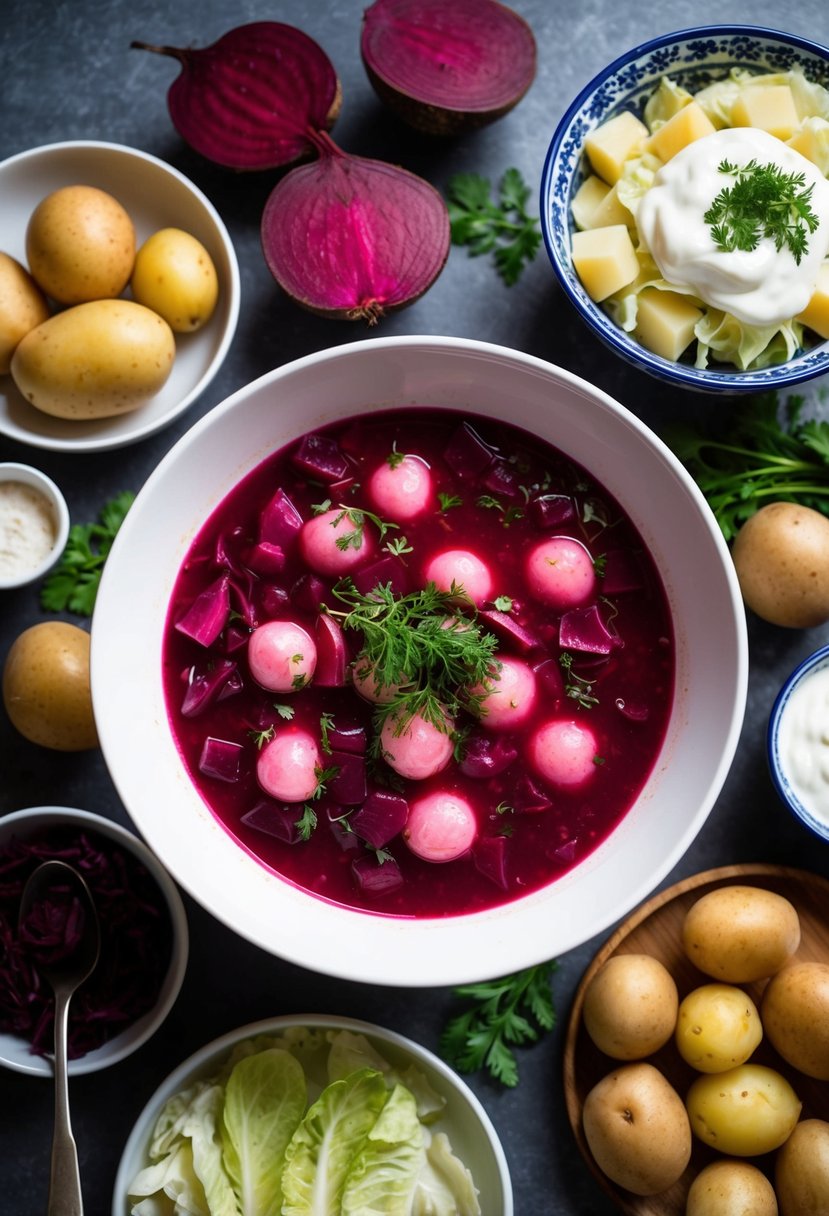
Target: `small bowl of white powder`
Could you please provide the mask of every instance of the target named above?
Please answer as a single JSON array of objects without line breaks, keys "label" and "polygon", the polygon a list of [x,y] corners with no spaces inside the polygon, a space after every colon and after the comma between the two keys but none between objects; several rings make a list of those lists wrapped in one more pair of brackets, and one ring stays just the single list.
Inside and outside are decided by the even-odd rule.
[{"label": "small bowl of white powder", "polygon": [[778,794],[795,816],[820,838],[829,842],[829,645],[824,645],[813,652],[797,666],[781,687],[770,715],[767,736],[767,750],[770,773]]},{"label": "small bowl of white powder", "polygon": [[0,590],[19,587],[39,579],[51,568],[63,551],[68,537],[70,521],[68,507],[62,492],[50,478],[34,467],[16,462],[2,462],[0,466]]}]

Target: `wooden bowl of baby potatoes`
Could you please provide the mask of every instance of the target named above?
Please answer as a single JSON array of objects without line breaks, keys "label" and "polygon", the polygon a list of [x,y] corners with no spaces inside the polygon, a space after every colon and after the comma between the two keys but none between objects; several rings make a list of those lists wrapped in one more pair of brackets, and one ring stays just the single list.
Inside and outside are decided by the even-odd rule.
[{"label": "wooden bowl of baby potatoes", "polygon": [[[685,1216],[688,1192],[696,1176],[707,1165],[721,1156],[693,1135],[690,1162],[676,1183],[654,1195],[637,1195],[615,1184],[599,1167],[588,1145],[583,1126],[584,1100],[599,1081],[624,1063],[601,1052],[587,1033],[583,1017],[585,994],[594,976],[609,958],[623,954],[652,955],[666,967],[676,983],[679,1001],[698,986],[714,981],[691,963],[682,946],[682,929],[687,911],[706,893],[734,884],[761,888],[785,897],[795,907],[800,921],[801,941],[791,962],[811,961],[829,963],[829,880],[809,872],[767,864],[744,864],[717,868],[686,878],[650,899],[633,912],[603,945],[586,970],[575,995],[568,1022],[564,1055],[564,1088],[568,1117],[581,1153],[603,1190],[630,1216]],[[829,1081],[817,1080],[790,1066],[773,1048],[765,1034],[749,1061],[773,1068],[789,1082],[802,1103],[800,1119],[829,1120]],[[684,1061],[671,1037],[666,1044],[645,1059],[660,1071],[683,1099],[693,1081],[701,1075]],[[758,1167],[773,1184],[775,1152],[743,1159]],[[738,985],[748,993],[759,1010],[767,979]]]}]

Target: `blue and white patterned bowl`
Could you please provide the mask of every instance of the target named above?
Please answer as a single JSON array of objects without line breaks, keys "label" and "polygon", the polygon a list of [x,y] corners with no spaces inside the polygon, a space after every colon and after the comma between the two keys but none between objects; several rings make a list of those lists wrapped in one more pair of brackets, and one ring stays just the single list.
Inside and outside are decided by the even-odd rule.
[{"label": "blue and white patterned bowl", "polygon": [[825,342],[781,364],[753,371],[697,369],[690,363],[674,362],[651,353],[621,328],[587,295],[571,263],[572,218],[570,208],[572,197],[588,173],[582,149],[588,133],[623,109],[633,109],[638,114],[665,74],[692,92],[728,75],[731,68],[741,67],[757,74],[799,68],[808,79],[829,88],[829,49],[791,34],[744,25],[723,25],[694,28],[662,35],[636,47],[613,61],[580,92],[559,122],[548,149],[541,180],[540,215],[545,244],[554,269],[567,296],[590,327],[616,353],[640,369],[687,388],[715,392],[756,392],[784,388],[829,372],[829,343]]}]

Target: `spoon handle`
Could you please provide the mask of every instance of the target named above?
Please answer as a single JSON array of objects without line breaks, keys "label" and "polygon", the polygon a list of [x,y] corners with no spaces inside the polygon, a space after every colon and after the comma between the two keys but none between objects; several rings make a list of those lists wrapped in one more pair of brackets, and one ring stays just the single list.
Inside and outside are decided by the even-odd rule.
[{"label": "spoon handle", "polygon": [[76,1145],[72,1134],[69,1113],[67,1058],[67,1025],[70,994],[59,990],[56,994],[54,1031],[55,1045],[54,1056],[55,1078],[55,1110],[47,1216],[84,1216]]}]

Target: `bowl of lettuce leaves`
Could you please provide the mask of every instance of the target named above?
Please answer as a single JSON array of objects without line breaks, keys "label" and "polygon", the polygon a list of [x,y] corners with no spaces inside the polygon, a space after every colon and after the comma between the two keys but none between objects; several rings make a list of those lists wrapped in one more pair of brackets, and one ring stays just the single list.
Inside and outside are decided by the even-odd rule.
[{"label": "bowl of lettuce leaves", "polygon": [[374,1024],[330,1015],[280,1016],[244,1026],[204,1045],[163,1080],[140,1114],[123,1151],[115,1182],[111,1216],[141,1216],[146,1212],[196,1212],[211,1216],[240,1216],[244,1213],[319,1212],[359,1215],[374,1211],[500,1216],[513,1216],[513,1198],[507,1162],[495,1129],[475,1095],[445,1063],[413,1041]]}]

